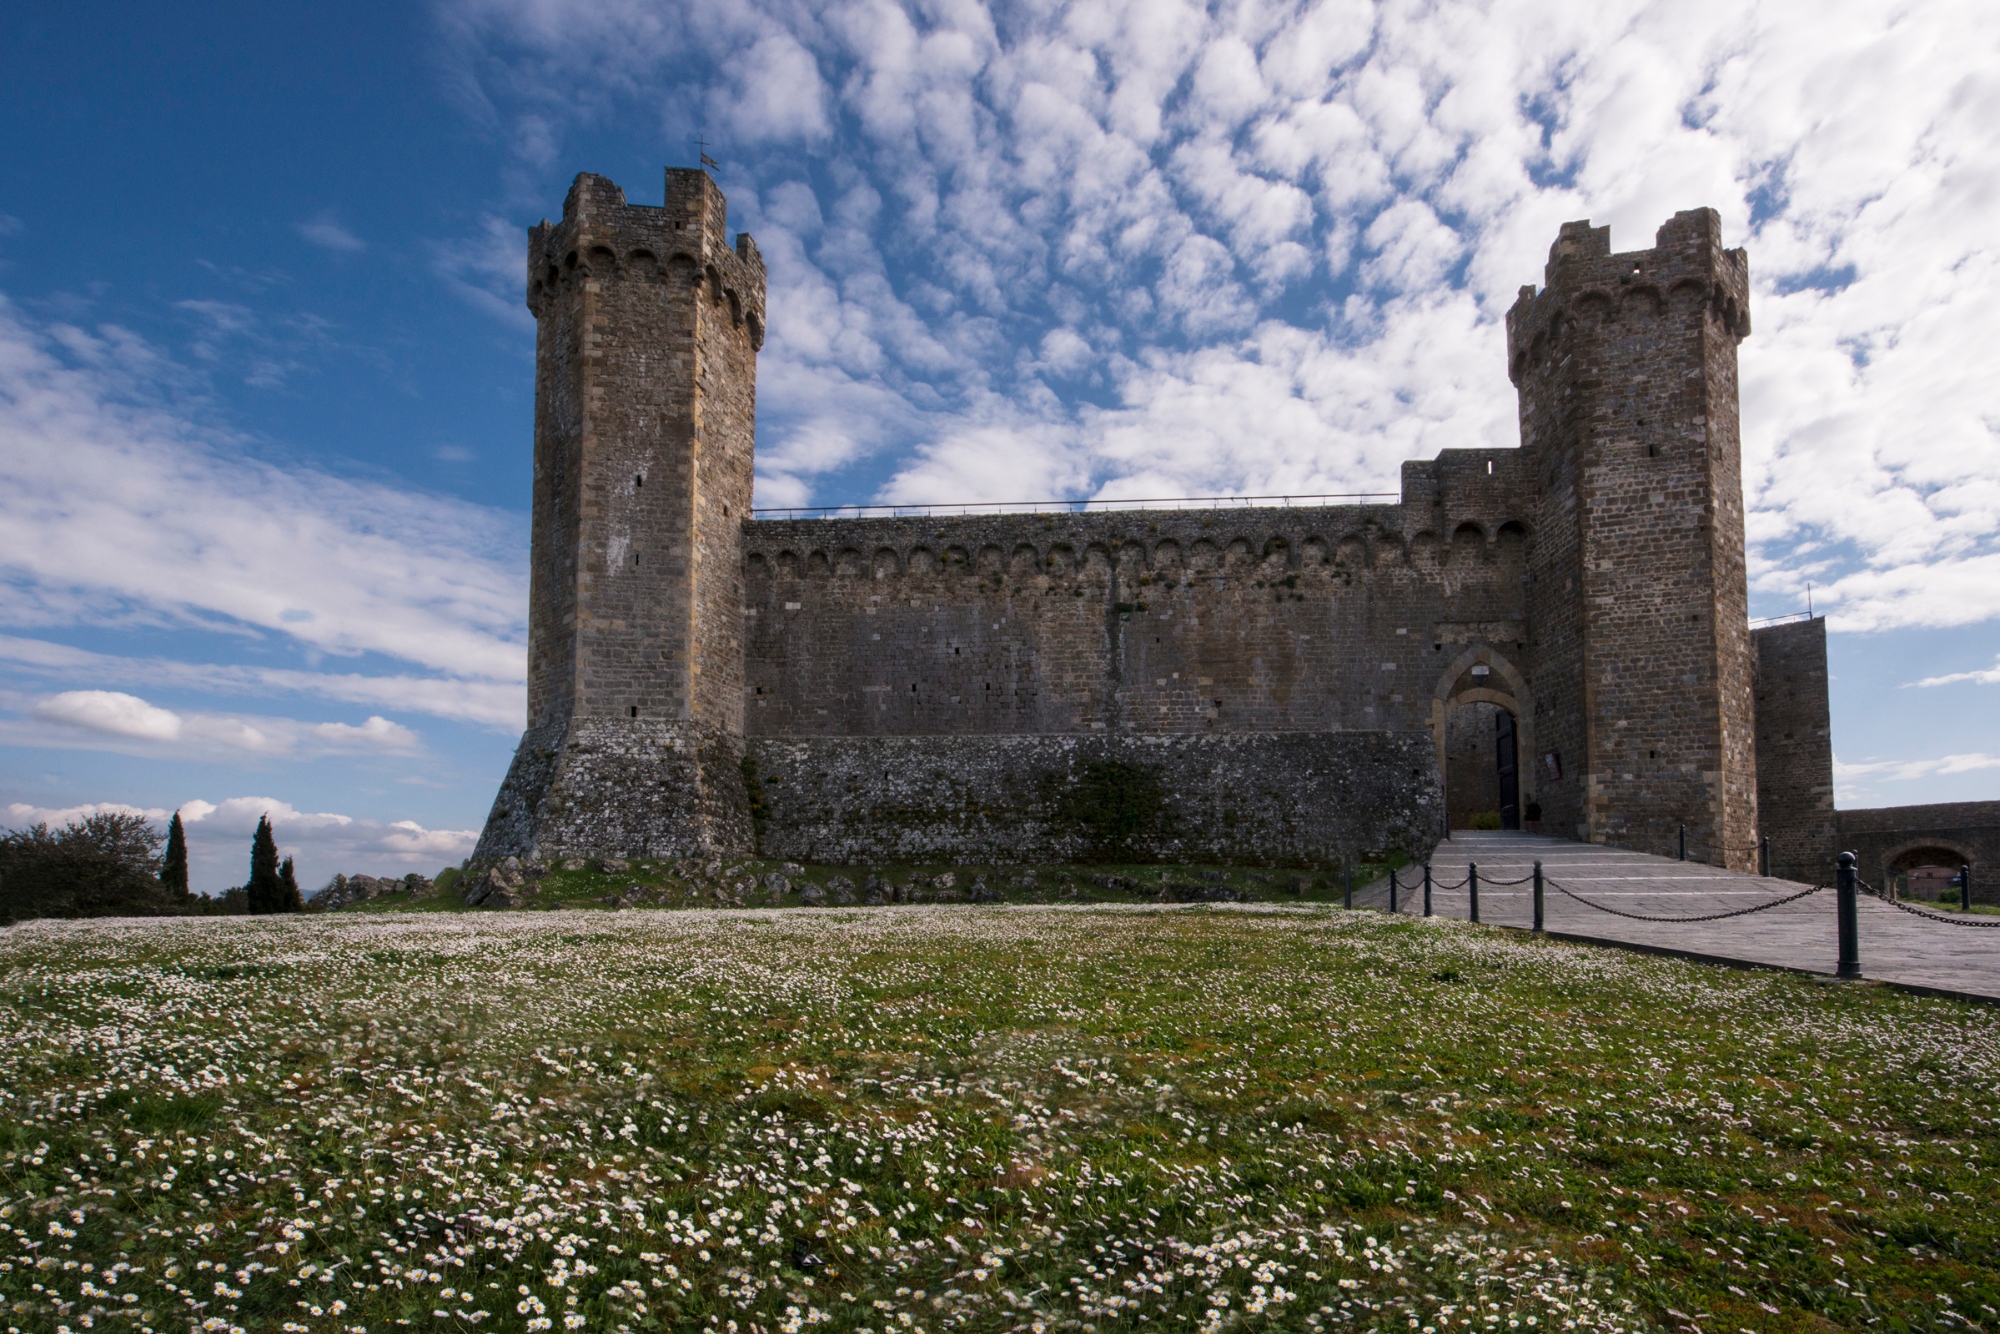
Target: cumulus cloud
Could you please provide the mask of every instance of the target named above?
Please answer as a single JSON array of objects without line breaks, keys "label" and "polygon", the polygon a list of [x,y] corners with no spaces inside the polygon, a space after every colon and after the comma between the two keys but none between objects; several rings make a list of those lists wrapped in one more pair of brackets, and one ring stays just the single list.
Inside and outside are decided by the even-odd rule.
[{"label": "cumulus cloud", "polygon": [[[431,829],[411,820],[384,822],[328,812],[306,812],[281,799],[244,795],[213,802],[193,797],[178,806],[187,833],[192,884],[200,892],[216,894],[246,879],[251,837],[260,818],[269,818],[282,855],[294,857],[301,884],[310,892],[337,873],[399,876],[412,871],[430,875],[469,856],[477,840],[477,830]],[[9,827],[22,828],[45,822],[54,828],[99,813],[140,815],[163,830],[174,810],[104,802],[48,807],[16,802],[5,808]]]},{"label": "cumulus cloud", "polygon": [[[1500,321],[1517,285],[1536,280],[1558,223],[1588,216],[1636,249],[1677,209],[1710,204],[1752,256],[1757,332],[1743,350],[1744,457],[1755,589],[1776,606],[1812,587],[1840,630],[1962,624],[2000,615],[2000,425],[1980,357],[2000,340],[2000,270],[1988,240],[2000,155],[2000,83],[1988,66],[2000,12],[1976,2],[1621,0],[1589,6],[1338,0],[1292,7],[1204,7],[1168,0],[1035,6],[751,3],[703,25],[633,0],[462,0],[443,9],[465,84],[496,123],[533,117],[535,153],[613,115],[704,106],[729,130],[727,188],[773,264],[760,426],[761,502],[799,503],[826,492],[976,501],[1019,493],[1023,476],[1079,494],[1393,488],[1398,463],[1449,446],[1514,442]],[[785,81],[746,96],[752,69]]]},{"label": "cumulus cloud", "polygon": [[153,706],[139,698],[118,692],[92,690],[65,692],[42,701],[35,706],[35,715],[46,720],[112,736],[161,741],[175,741],[182,735],[183,719],[173,712]]}]

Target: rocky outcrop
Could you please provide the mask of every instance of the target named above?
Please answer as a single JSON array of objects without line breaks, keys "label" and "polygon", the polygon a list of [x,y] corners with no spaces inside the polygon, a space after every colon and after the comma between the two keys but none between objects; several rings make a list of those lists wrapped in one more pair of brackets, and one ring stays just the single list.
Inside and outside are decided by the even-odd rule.
[{"label": "rocky outcrop", "polygon": [[332,911],[369,901],[388,894],[406,894],[413,899],[428,898],[434,891],[434,882],[418,874],[411,873],[401,878],[382,878],[365,875],[335,875],[327,885],[313,895],[308,906],[317,910]]},{"label": "rocky outcrop", "polygon": [[539,892],[539,882],[547,869],[537,860],[510,856],[498,862],[468,871],[458,884],[461,900],[466,906],[495,909],[519,908],[526,905]]}]

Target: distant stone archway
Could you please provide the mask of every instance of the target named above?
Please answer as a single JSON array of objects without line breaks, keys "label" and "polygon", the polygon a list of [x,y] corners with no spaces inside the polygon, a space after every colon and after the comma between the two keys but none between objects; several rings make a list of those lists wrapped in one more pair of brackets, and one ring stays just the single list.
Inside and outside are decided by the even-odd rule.
[{"label": "distant stone archway", "polygon": [[[1933,837],[1908,840],[1891,848],[1883,857],[1880,865],[1881,887],[1885,890],[1896,886],[1902,877],[1926,868],[1938,868],[1954,875],[1960,867],[1974,863],[1976,859],[1969,846],[1955,840]],[[1927,877],[1924,887],[1935,891],[1944,877]],[[1913,885],[1904,887],[1906,892],[1916,888],[1912,875]]]}]

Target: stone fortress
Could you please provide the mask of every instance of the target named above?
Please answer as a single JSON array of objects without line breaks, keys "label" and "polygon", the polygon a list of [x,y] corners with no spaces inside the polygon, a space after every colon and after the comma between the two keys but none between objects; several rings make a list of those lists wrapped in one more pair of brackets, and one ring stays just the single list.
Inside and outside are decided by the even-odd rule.
[{"label": "stone fortress", "polygon": [[1821,876],[1836,839],[1823,619],[1748,624],[1736,348],[1751,330],[1746,252],[1725,247],[1713,210],[1676,213],[1648,249],[1614,253],[1608,228],[1564,224],[1539,287],[1525,286],[1507,317],[1506,359],[1520,401],[1521,447],[1455,449],[1402,466],[1400,504],[761,520],[751,515],[757,357],[766,327],[765,264],[748,234],[727,238],[725,198],[704,171],[669,169],[663,206],[632,205],[609,179],[578,175],[559,221],[530,230],[526,301],[538,320],[528,725],[474,857],[763,855],[826,862],[1157,860],[1335,867],[1397,849],[1419,856],[1472,819],[1672,855],[1684,830],[1690,858],[1750,870],[1768,836],[1776,875]]}]

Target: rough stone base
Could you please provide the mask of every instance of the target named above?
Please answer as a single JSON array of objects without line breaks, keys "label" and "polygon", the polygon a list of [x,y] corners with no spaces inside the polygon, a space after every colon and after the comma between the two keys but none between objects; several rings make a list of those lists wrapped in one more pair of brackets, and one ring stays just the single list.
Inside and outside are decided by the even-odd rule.
[{"label": "rough stone base", "polygon": [[1436,844],[1441,826],[1442,797],[1431,736],[1424,732],[1334,732],[1188,736],[1017,736],[761,739],[748,742],[761,802],[758,849],[765,855],[819,863],[903,862],[1188,862],[1332,868],[1398,849],[1421,857]]},{"label": "rough stone base", "polygon": [[646,720],[590,720],[525,732],[472,858],[475,863],[538,856],[680,857],[752,852],[752,830],[742,768],[742,739],[688,724]]}]

